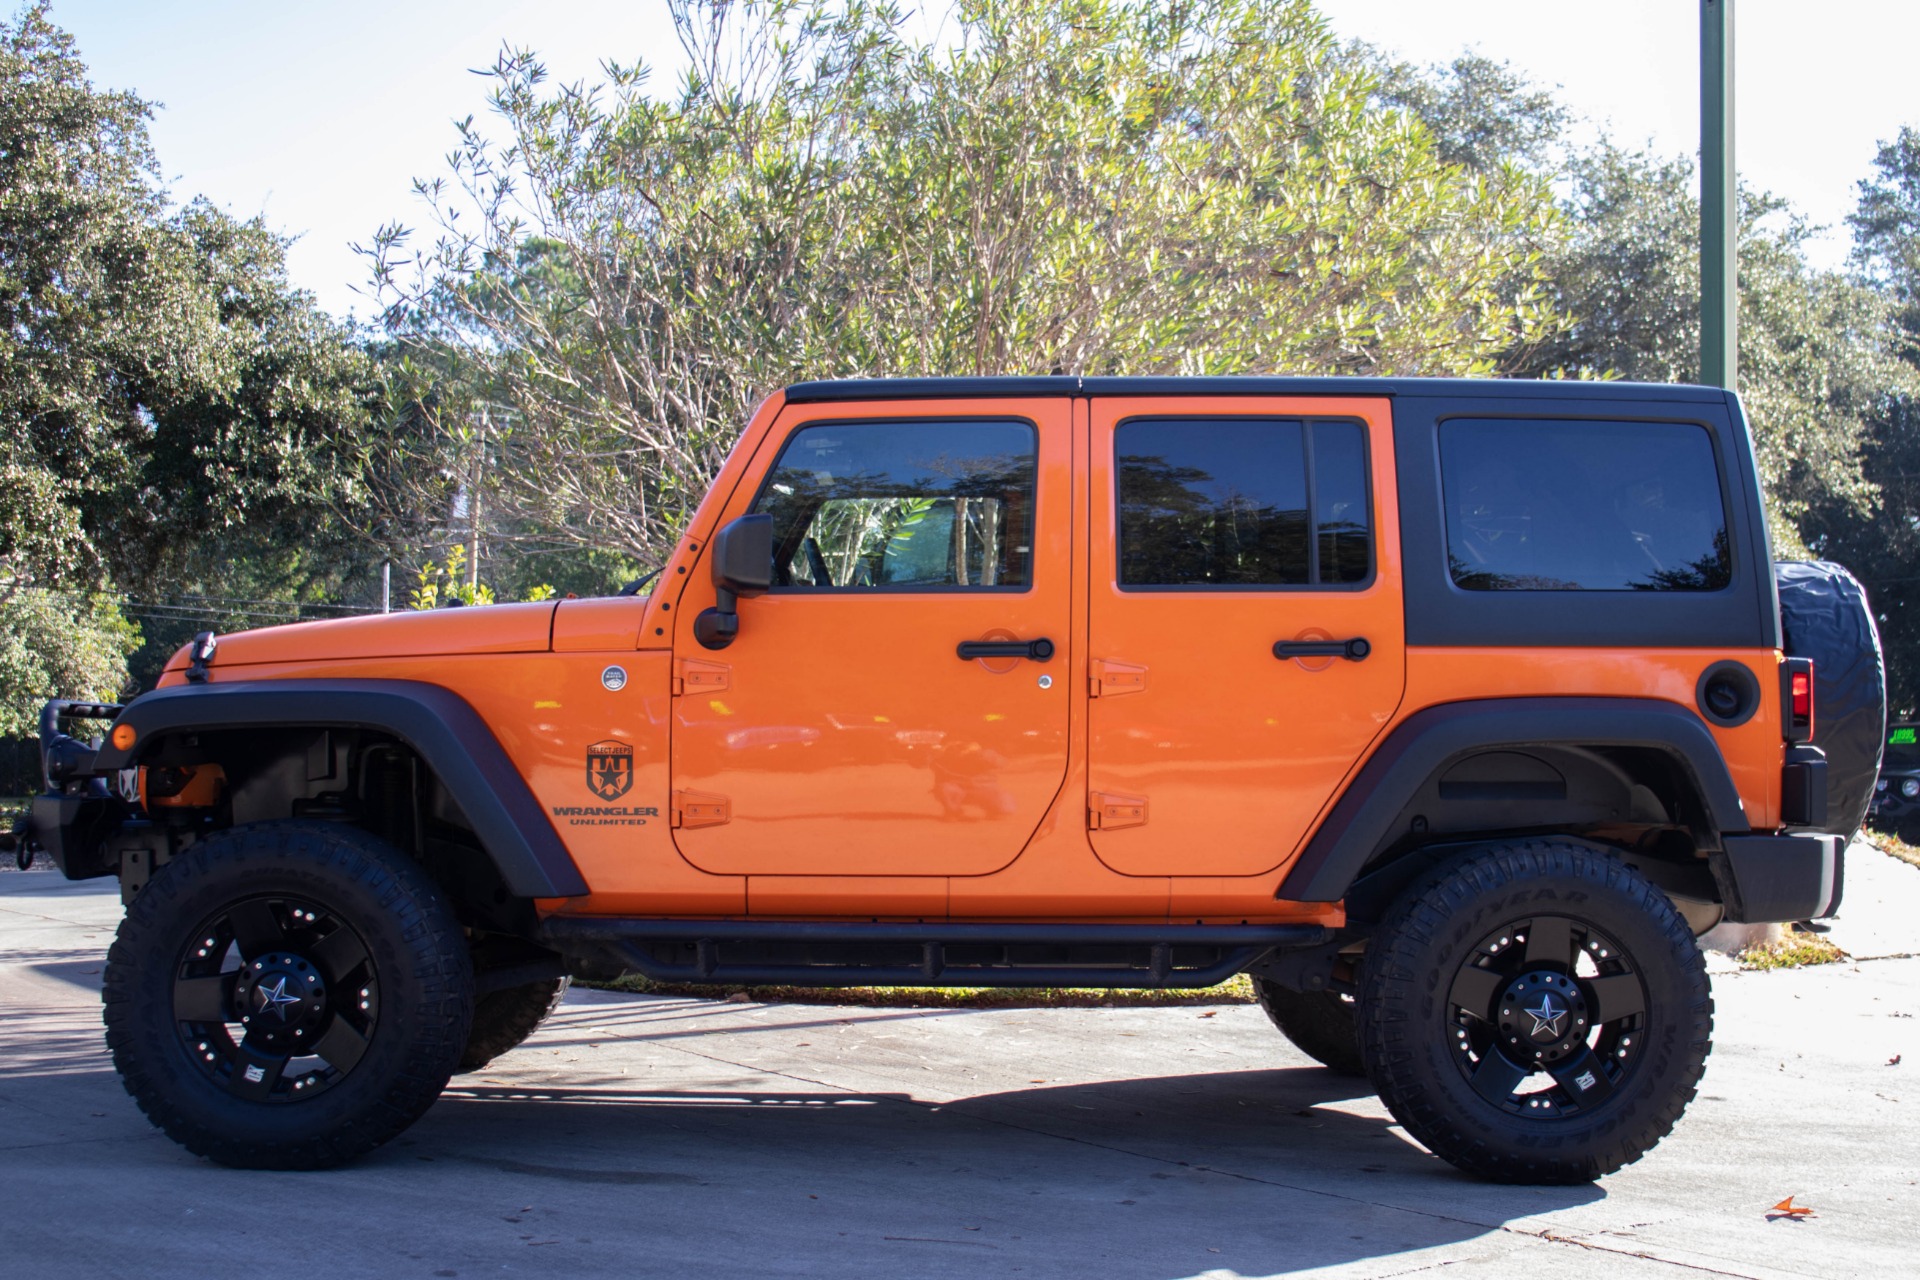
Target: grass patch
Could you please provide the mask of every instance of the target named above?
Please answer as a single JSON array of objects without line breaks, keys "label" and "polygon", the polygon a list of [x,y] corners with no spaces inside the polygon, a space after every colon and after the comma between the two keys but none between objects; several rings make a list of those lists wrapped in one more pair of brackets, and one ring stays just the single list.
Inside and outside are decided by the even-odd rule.
[{"label": "grass patch", "polygon": [[1893,833],[1872,830],[1868,829],[1862,832],[1865,841],[1893,857],[1920,868],[1920,848],[1905,842]]},{"label": "grass patch", "polygon": [[1801,931],[1789,927],[1785,937],[1779,942],[1752,947],[1740,953],[1737,958],[1742,968],[1761,971],[1802,967],[1841,962],[1851,959],[1850,954],[1822,935]]},{"label": "grass patch", "polygon": [[608,983],[578,983],[586,987],[643,994],[741,1002],[896,1008],[1000,1008],[1192,1006],[1255,1003],[1250,977],[1242,973],[1213,988],[1198,990],[1136,990],[1093,988],[969,988],[883,987],[821,988],[791,986],[705,985],[654,982],[634,973]]}]

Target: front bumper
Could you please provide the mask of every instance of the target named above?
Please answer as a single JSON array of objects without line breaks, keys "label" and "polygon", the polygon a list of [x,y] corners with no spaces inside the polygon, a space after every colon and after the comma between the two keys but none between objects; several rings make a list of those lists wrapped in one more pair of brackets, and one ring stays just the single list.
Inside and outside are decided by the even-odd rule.
[{"label": "front bumper", "polygon": [[1723,851],[1710,855],[1709,864],[1723,898],[1726,920],[1738,923],[1781,923],[1817,919],[1835,914],[1843,894],[1846,837],[1829,834],[1811,834],[1726,836]]}]

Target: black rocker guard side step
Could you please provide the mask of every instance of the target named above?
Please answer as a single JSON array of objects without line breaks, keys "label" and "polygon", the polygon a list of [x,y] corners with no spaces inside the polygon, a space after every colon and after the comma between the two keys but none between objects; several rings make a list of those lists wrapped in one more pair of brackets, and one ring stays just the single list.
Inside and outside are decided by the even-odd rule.
[{"label": "black rocker guard side step", "polygon": [[657,982],[826,986],[1093,987],[1197,990],[1223,982],[1273,950],[1317,946],[1334,937],[1320,925],[1161,925],[803,922],[747,920],[671,920],[560,916],[542,923],[543,943],[565,954],[616,963]]}]

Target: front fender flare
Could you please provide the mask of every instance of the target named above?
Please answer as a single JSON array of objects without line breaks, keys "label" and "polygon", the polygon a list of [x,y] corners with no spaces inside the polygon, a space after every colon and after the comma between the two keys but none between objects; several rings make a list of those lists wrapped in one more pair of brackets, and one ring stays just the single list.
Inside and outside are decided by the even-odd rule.
[{"label": "front fender flare", "polygon": [[419,681],[318,679],[221,683],[167,687],[142,696],[126,706],[114,724],[134,727],[134,745],[124,750],[112,746],[112,733],[94,760],[94,772],[103,775],[138,764],[147,747],[170,733],[273,727],[357,728],[386,732],[416,751],[460,806],[511,894],[531,899],[587,895],[589,887],[535,797],[483,718],[463,699],[448,689]]}]

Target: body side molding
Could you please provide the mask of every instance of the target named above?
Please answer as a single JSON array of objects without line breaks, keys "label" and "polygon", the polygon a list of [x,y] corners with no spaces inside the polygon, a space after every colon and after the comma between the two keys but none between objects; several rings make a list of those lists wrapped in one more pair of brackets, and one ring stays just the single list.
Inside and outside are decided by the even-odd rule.
[{"label": "body side molding", "polygon": [[130,702],[116,722],[137,730],[135,745],[127,751],[105,744],[94,764],[100,774],[136,765],[145,748],[168,732],[273,727],[361,728],[390,733],[416,751],[454,797],[512,894],[543,898],[584,896],[590,889],[534,796],[483,718],[462,697],[440,686],[415,681],[321,679],[202,684],[163,688]]},{"label": "body side molding", "polygon": [[1738,794],[1710,732],[1695,713],[1674,703],[1652,698],[1536,698],[1478,700],[1437,705],[1415,713],[1394,730],[1344,791],[1279,888],[1277,898],[1296,901],[1340,901],[1374,852],[1384,843],[1401,808],[1433,773],[1453,758],[1471,751],[1549,745],[1653,748],[1669,754],[1691,780],[1714,827],[1721,832],[1744,832],[1749,828]]}]

